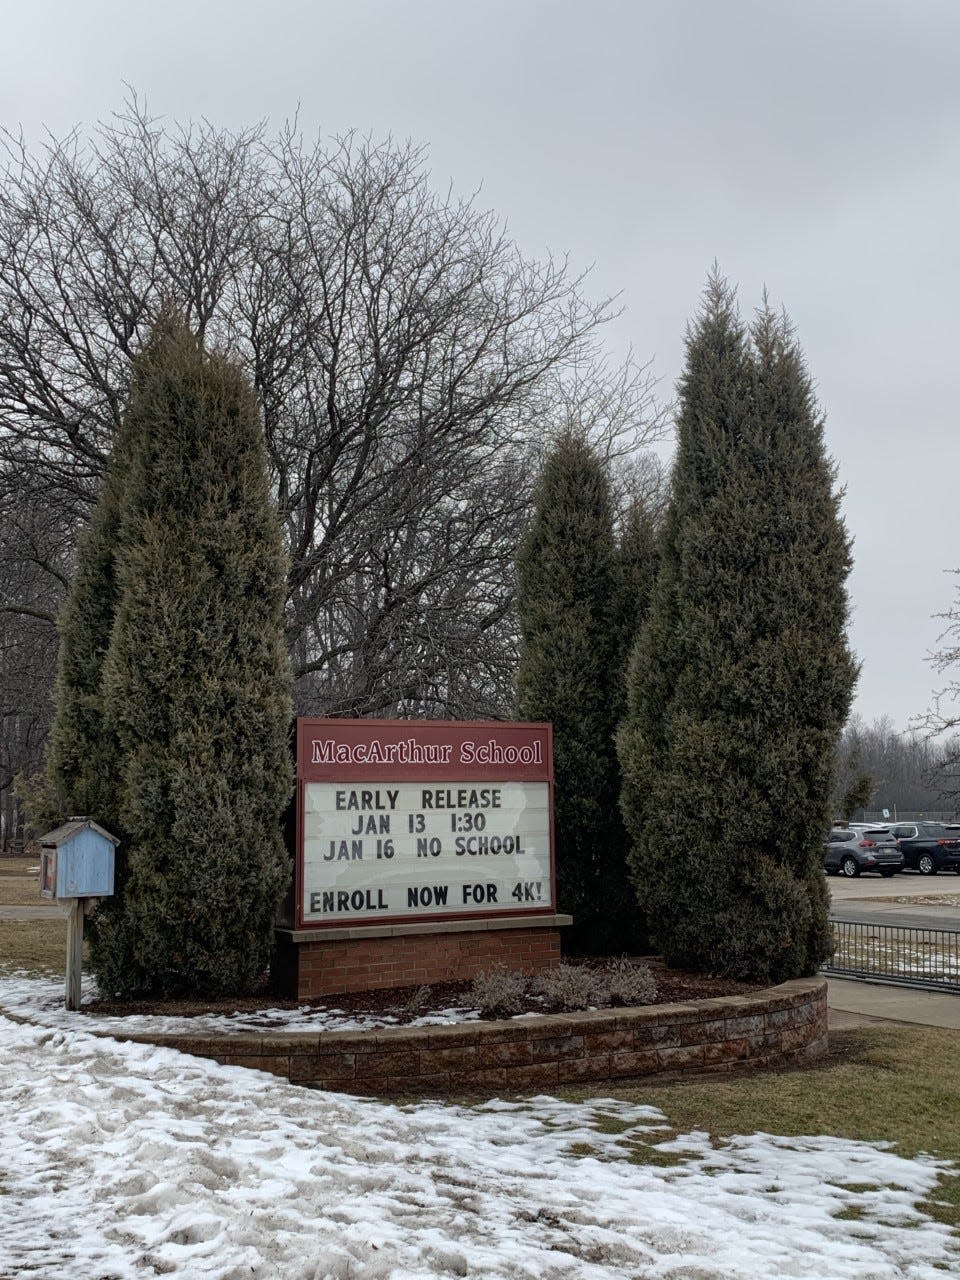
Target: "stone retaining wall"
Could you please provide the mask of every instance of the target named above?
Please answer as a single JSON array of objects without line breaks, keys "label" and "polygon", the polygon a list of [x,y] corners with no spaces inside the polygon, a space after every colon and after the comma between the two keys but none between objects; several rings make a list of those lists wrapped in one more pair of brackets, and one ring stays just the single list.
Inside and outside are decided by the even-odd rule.
[{"label": "stone retaining wall", "polygon": [[238,1065],[268,1071],[291,1081],[356,1094],[516,1091],[552,1089],[564,1084],[664,1074],[670,1075],[778,1065],[821,1056],[827,1049],[827,984],[822,978],[795,980],[750,996],[731,996],[686,1003],[414,1028],[402,1027],[361,1032],[265,1033],[197,1037],[166,1035],[129,1037]]}]

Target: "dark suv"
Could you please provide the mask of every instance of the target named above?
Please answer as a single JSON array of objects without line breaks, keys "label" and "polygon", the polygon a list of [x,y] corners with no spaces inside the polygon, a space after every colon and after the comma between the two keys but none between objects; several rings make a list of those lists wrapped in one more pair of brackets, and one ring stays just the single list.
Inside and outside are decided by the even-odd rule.
[{"label": "dark suv", "polygon": [[918,821],[892,825],[891,832],[904,856],[904,868],[916,869],[923,875],[932,875],[941,870],[954,870],[960,873],[960,831],[937,822]]},{"label": "dark suv", "polygon": [[824,865],[828,874],[842,874],[849,877],[859,876],[862,871],[878,871],[885,879],[893,876],[903,865],[903,856],[887,827],[838,827],[831,830],[825,846]]}]

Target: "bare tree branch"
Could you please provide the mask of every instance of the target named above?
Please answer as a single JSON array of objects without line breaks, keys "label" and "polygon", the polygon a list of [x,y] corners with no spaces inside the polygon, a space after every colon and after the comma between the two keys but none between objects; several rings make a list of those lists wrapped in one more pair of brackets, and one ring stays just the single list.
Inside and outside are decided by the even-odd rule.
[{"label": "bare tree branch", "polygon": [[[245,365],[261,402],[279,510],[290,556],[287,622],[300,710],[365,714],[503,715],[510,711],[514,667],[513,558],[542,448],[574,417],[628,476],[633,458],[664,428],[648,369],[631,361],[612,369],[599,358],[598,333],[615,312],[611,300],[591,302],[564,260],[525,260],[493,214],[431,189],[423,153],[415,147],[348,136],[308,144],[292,124],[273,139],[260,127],[232,134],[206,123],[174,129],[152,119],[135,98],[90,140],[74,135],[31,153],[20,139],[6,135],[0,197],[0,483],[36,509],[57,513],[68,544],[42,550],[24,535],[20,559],[46,579],[55,602],[62,596],[75,529],[92,504],[126,397],[130,358],[164,300],[175,299],[208,344],[224,346]],[[23,609],[44,608],[13,593],[8,598]]]}]

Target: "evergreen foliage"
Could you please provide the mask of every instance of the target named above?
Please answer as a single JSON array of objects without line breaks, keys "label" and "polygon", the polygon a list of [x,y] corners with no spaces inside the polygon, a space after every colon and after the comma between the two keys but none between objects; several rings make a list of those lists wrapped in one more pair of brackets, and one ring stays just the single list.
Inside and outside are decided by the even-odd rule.
[{"label": "evergreen foliage", "polygon": [[623,703],[622,654],[622,598],[609,483],[602,463],[584,439],[568,433],[559,439],[547,458],[535,491],[534,513],[518,553],[518,606],[521,634],[517,708],[522,719],[552,721],[554,733],[555,807],[558,907],[574,916],[564,944],[577,952],[602,953],[635,949],[644,934],[626,868],[627,838],[617,805],[620,783],[614,736]]},{"label": "evergreen foliage", "polygon": [[620,609],[621,670],[625,673],[632,647],[648,613],[659,564],[659,523],[656,510],[641,499],[635,499],[626,510],[618,546]]},{"label": "evergreen foliage", "polygon": [[264,439],[255,399],[238,371],[226,359],[205,353],[185,325],[167,316],[138,361],[124,428],[137,446],[127,476],[116,552],[117,605],[103,671],[103,711],[119,748],[119,821],[126,845],[125,872],[117,900],[97,919],[93,959],[103,987],[114,994],[227,994],[249,989],[266,969],[276,908],[289,871],[279,825],[290,790],[291,768],[287,740],[290,713],[290,676],[283,635],[284,562],[279,525],[269,493]]},{"label": "evergreen foliage", "polygon": [[55,711],[48,747],[45,807],[60,816],[87,815],[118,835],[116,741],[105,723],[102,692],[103,666],[113,625],[118,595],[116,559],[121,517],[132,452],[131,422],[127,419],[117,434],[98,501],[78,541],[76,567],[59,621],[59,654],[57,679],[54,693]]},{"label": "evergreen foliage", "polygon": [[829,820],[836,744],[850,705],[857,670],[845,638],[850,545],[841,519],[834,472],[824,450],[822,423],[805,366],[786,321],[762,309],[750,334],[741,323],[730,288],[715,276],[686,342],[686,365],[679,389],[678,444],[658,575],[648,616],[630,659],[627,717],[619,733],[624,815],[633,839],[631,867],[652,935],[670,963],[752,980],[777,981],[815,972],[830,949],[822,844]]},{"label": "evergreen foliage", "polygon": [[861,772],[851,782],[841,796],[838,808],[839,815],[846,824],[852,821],[856,812],[866,808],[870,803],[876,790],[876,786],[873,776],[867,772]]}]

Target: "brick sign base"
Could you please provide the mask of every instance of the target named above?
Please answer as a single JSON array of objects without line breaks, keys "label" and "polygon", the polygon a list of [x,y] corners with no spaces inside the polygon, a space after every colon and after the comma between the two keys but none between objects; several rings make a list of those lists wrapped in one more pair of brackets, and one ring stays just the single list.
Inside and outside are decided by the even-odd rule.
[{"label": "brick sign base", "polygon": [[557,915],[521,918],[471,920],[433,924],[351,928],[332,932],[277,930],[277,951],[272,969],[277,991],[296,1000],[382,988],[468,980],[498,964],[513,972],[533,974],[560,963],[560,929],[572,922],[569,916]]},{"label": "brick sign base", "polygon": [[298,1083],[356,1094],[484,1093],[551,1089],[584,1081],[605,1081],[655,1075],[666,1076],[769,1067],[817,1059],[827,1051],[827,984],[822,978],[799,979],[749,995],[730,996],[685,1003],[415,1028],[401,1027],[371,1031],[296,1033],[267,1032],[196,1036],[135,1034],[123,1038],[168,1046],[225,1063],[266,1071]]}]

